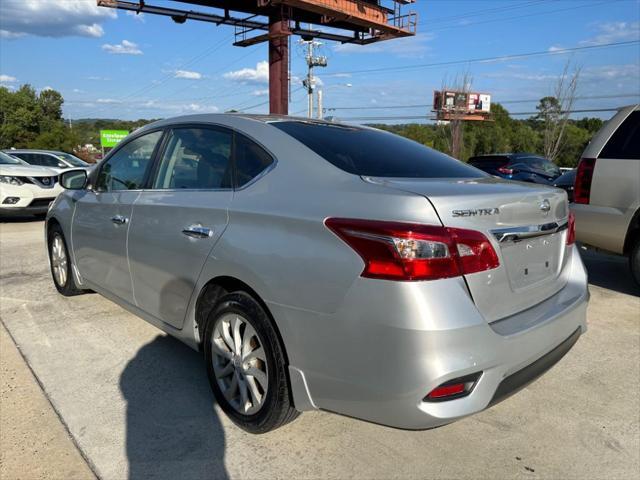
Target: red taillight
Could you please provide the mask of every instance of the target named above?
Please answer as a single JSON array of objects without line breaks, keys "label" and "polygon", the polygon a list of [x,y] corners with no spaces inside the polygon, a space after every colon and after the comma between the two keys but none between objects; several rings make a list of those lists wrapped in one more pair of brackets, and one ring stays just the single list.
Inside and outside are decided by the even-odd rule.
[{"label": "red taillight", "polygon": [[469,230],[419,224],[353,219],[327,218],[324,224],[359,254],[364,261],[365,267],[361,275],[364,277],[403,281],[428,280],[453,277],[495,268],[499,266],[498,256],[489,241],[482,233]]},{"label": "red taillight", "polygon": [[576,236],[575,231],[575,216],[573,212],[569,212],[568,223],[568,231],[566,239],[566,243],[567,245],[571,245],[575,243]]},{"label": "red taillight", "polygon": [[497,171],[503,174],[510,175],[514,173],[514,169],[506,167],[501,167],[497,168]]},{"label": "red taillight", "polygon": [[594,170],[595,168],[596,159],[592,158],[585,158],[581,159],[577,169],[574,187],[574,202],[580,204],[589,204],[590,200],[590,193]]}]

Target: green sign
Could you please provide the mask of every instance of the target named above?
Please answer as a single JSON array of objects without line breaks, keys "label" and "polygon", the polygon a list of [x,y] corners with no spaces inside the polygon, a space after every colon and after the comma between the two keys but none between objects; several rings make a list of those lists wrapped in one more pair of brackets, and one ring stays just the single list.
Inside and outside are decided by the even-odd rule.
[{"label": "green sign", "polygon": [[100,143],[102,147],[114,147],[127,136],[129,132],[125,130],[100,130]]}]

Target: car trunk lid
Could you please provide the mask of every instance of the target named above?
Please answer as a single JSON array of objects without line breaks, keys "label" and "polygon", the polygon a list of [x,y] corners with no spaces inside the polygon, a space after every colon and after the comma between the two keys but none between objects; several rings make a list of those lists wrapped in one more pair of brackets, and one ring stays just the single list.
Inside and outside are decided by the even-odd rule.
[{"label": "car trunk lid", "polygon": [[389,187],[425,196],[431,203],[445,226],[481,231],[489,240],[500,257],[500,267],[464,276],[475,304],[489,322],[501,319],[542,302],[560,290],[567,283],[567,276],[564,268],[567,255],[566,243],[568,212],[566,193],[561,190],[535,184],[506,181],[494,178],[464,179],[397,179],[364,177],[365,181],[382,184]]}]

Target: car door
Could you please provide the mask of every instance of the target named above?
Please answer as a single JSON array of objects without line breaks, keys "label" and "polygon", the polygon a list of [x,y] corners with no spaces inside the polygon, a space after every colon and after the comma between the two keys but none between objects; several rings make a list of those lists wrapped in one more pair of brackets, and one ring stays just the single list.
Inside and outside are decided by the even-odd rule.
[{"label": "car door", "polygon": [[144,190],[134,204],[129,236],[129,258],[136,305],[147,313],[177,328],[181,329],[194,288],[206,259],[228,224],[228,208],[233,197],[232,180],[232,160],[233,132],[227,129],[200,125],[174,127],[168,132],[162,154],[158,157],[149,189]]},{"label": "car door", "polygon": [[72,228],[72,241],[74,252],[75,263],[83,279],[133,304],[132,284],[127,257],[127,234],[130,224],[132,207],[149,175],[152,163],[152,159],[163,133],[160,130],[141,135],[124,144],[100,165],[93,179],[93,184],[76,199]]}]

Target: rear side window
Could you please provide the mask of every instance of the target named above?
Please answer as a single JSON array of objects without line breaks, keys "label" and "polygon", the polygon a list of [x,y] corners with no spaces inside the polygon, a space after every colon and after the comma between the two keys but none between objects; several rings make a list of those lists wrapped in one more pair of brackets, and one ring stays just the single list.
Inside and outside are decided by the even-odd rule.
[{"label": "rear side window", "polygon": [[236,176],[235,186],[240,187],[247,184],[273,163],[273,158],[261,147],[254,142],[241,135],[236,134],[235,152]]},{"label": "rear side window", "polygon": [[15,155],[33,165],[43,166],[48,167],[58,167],[61,161],[51,155],[44,154],[30,153],[16,153]]},{"label": "rear side window", "polygon": [[522,157],[513,162],[515,167],[518,163],[526,165],[533,169],[546,173],[546,174],[559,176],[561,173],[559,167],[552,162],[545,158],[541,157]]},{"label": "rear side window", "polygon": [[177,128],[172,131],[157,174],[153,184],[153,189],[189,189],[198,190],[231,188],[231,155],[232,135],[231,131],[208,128]]},{"label": "rear side window", "polygon": [[615,132],[609,140],[599,156],[603,158],[620,159],[640,159],[640,111],[634,111],[624,121]]},{"label": "rear side window", "polygon": [[486,174],[474,168],[435,150],[431,149],[411,140],[386,132],[351,126],[294,121],[270,123],[275,127],[288,134],[337,167],[351,174],[377,177],[434,178],[463,177],[474,178],[486,176]]}]

